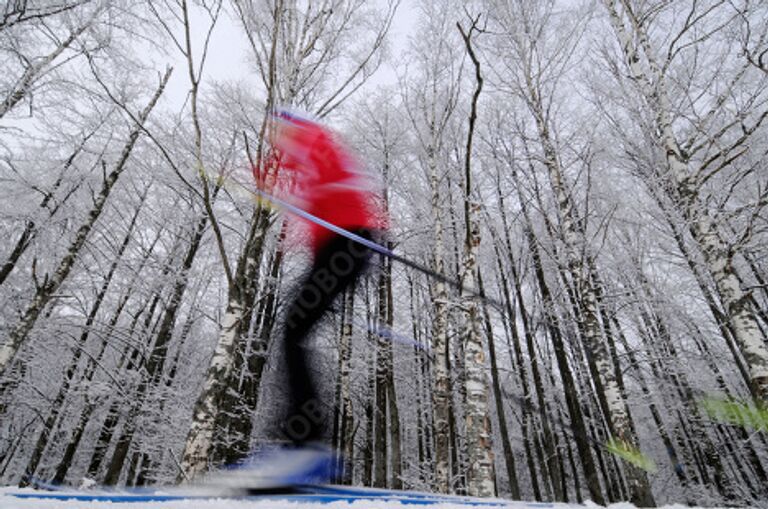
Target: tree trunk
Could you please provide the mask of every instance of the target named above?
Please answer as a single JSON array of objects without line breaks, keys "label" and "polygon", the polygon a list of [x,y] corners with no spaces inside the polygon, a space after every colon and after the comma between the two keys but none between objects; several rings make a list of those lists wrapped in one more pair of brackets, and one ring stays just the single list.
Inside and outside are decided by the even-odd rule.
[{"label": "tree trunk", "polygon": [[[502,392],[496,353],[495,340],[493,334],[493,327],[487,305],[483,305],[483,314],[485,325],[485,332],[488,342],[491,382],[497,416],[499,423],[499,431],[508,479],[512,500],[521,500],[520,489],[517,476],[514,454],[512,450]],[[528,438],[525,433],[527,424],[527,410],[523,409],[524,431],[524,438]],[[485,295],[482,278],[479,273],[478,277],[479,291]],[[531,478],[535,481],[535,473]]]},{"label": "tree trunk", "polygon": [[[579,326],[590,354],[588,358],[594,363],[595,380],[603,386],[598,392],[613,438],[631,448],[638,448],[638,440],[632,429],[631,416],[617,379],[605,340],[602,336],[598,305],[595,290],[590,282],[591,256],[584,240],[584,227],[577,214],[570,190],[565,181],[555,147],[545,120],[546,116],[541,104],[535,101],[538,97],[528,76],[530,93],[534,101],[529,104],[535,119],[546,166],[558,207],[558,217],[570,276],[573,278],[574,295],[578,304]],[[651,507],[655,505],[647,475],[635,465],[628,463],[624,465],[630,489],[630,501],[640,506]]]},{"label": "tree trunk", "polygon": [[[554,312],[555,305],[544,276],[543,267],[533,233],[526,227],[526,236],[532,256],[535,274],[542,297],[548,330],[563,383],[566,402],[570,416],[578,453],[587,481],[587,488],[593,501],[598,504],[605,505],[597,471],[591,451],[589,437],[582,413],[580,398],[576,391],[576,384],[571,371],[560,332],[559,319]],[[581,497],[579,492],[577,497]]]},{"label": "tree trunk", "polygon": [[[388,487],[388,472],[390,438],[388,426],[388,384],[392,379],[392,353],[391,344],[388,340],[377,335],[376,344],[375,408],[374,413],[374,461],[373,486],[381,488]],[[386,261],[382,260],[385,266],[379,277],[377,288],[377,294],[378,307],[376,325],[380,327],[389,322],[389,318],[391,302],[388,290]]]},{"label": "tree trunk", "polygon": [[[423,481],[425,472],[433,472],[434,468],[429,453],[432,449],[430,439],[432,435],[430,431],[432,421],[425,412],[424,401],[430,399],[424,395],[425,387],[431,387],[427,371],[428,361],[424,360],[424,351],[417,344],[414,348],[415,375],[416,425],[418,480]],[[409,289],[409,305],[412,327],[412,336],[417,343],[421,344],[421,329],[418,325],[419,321],[416,310],[416,297],[413,280],[409,273],[407,278]]]},{"label": "tree trunk", "polygon": [[[115,398],[108,409],[107,414],[97,438],[88,466],[86,475],[92,479],[96,479],[120,420],[121,414],[121,407],[124,402],[119,398]],[[148,338],[151,334],[152,322],[159,303],[161,290],[157,288],[152,299],[148,302],[136,313],[128,329],[127,336],[132,338],[135,333],[139,337]],[[125,368],[127,372],[138,369],[139,359],[139,348],[127,345],[118,366],[118,370]],[[161,285],[165,278],[170,272],[173,262],[169,260],[164,266],[159,280]],[[136,328],[140,318],[146,313],[140,332],[136,333]],[[87,369],[91,376],[97,365],[91,364]]]},{"label": "tree trunk", "polygon": [[22,75],[15,82],[13,87],[7,91],[6,97],[0,102],[0,119],[4,117],[8,112],[29,94],[35,84],[56,59],[73,45],[77,40],[91,25],[101,10],[97,9],[94,13],[84,24],[78,27],[49,54],[33,60],[34,63],[30,63]]},{"label": "tree trunk", "polygon": [[[390,439],[389,443],[391,478],[390,485],[392,489],[402,489],[402,452],[400,416],[394,377],[393,350],[392,341],[385,337],[384,344],[387,364],[386,383],[387,408],[389,417],[389,429]],[[392,282],[392,260],[384,257],[382,271],[384,298],[386,302],[386,313],[384,317],[387,330],[394,330],[394,304]],[[387,242],[386,248],[392,249],[392,244]]]},{"label": "tree trunk", "polygon": [[[563,487],[565,480],[565,473],[560,464],[561,455],[556,445],[558,437],[552,432],[549,420],[548,405],[545,397],[543,381],[528,311],[524,300],[522,282],[518,274],[517,261],[514,255],[510,236],[511,226],[508,221],[504,200],[499,181],[496,188],[504,234],[504,242],[514,287],[514,296],[518,309],[529,360],[531,367],[531,373],[538,406],[541,410],[541,421],[543,437],[542,444],[546,454],[546,462],[542,466],[546,481],[551,486],[555,501],[566,501],[567,491]],[[510,327],[513,335],[514,350],[518,363],[525,401],[530,404],[532,397],[527,378],[522,351],[516,327],[517,320],[514,306],[509,295],[508,284],[504,277],[502,280],[505,296],[507,296],[507,311],[511,321]],[[523,408],[523,422],[524,432],[526,436],[530,412],[528,408]],[[501,265],[501,253],[497,250],[497,257]],[[513,178],[518,187],[517,175],[513,172]],[[535,477],[535,471],[530,474]]]},{"label": "tree trunk", "polygon": [[[433,377],[432,399],[434,423],[434,459],[435,463],[434,490],[440,493],[448,493],[450,489],[451,468],[449,423],[451,410],[449,363],[448,314],[447,304],[449,299],[447,285],[439,280],[435,282],[433,295],[434,311],[432,327],[432,350],[434,354],[432,371]],[[445,254],[443,225],[441,216],[439,182],[436,157],[433,150],[428,150],[428,161],[430,174],[431,202],[434,219],[434,252],[433,256],[435,272],[442,275],[445,273],[444,262]]]},{"label": "tree trunk", "polygon": [[[598,504],[605,505],[605,501],[601,490],[598,474],[591,451],[589,437],[581,408],[581,403],[576,384],[568,361],[560,331],[560,320],[556,313],[556,304],[550,290],[544,274],[545,270],[537,241],[533,231],[532,223],[517,174],[514,169],[512,175],[520,200],[524,223],[523,229],[530,253],[535,277],[542,300],[547,327],[547,331],[553,344],[555,356],[564,388],[566,404],[570,415],[572,429],[574,433],[578,453],[586,479],[587,488],[593,501]],[[543,397],[543,388],[539,383],[536,387],[540,402]],[[527,339],[527,347],[532,349],[533,343]],[[522,296],[518,292],[518,302],[523,303]],[[577,498],[581,500],[581,494],[577,487]],[[516,282],[516,291],[519,291],[520,284]]]},{"label": "tree trunk", "polygon": [[[372,486],[373,482],[374,448],[375,439],[374,434],[376,383],[376,362],[377,360],[376,349],[370,348],[367,355],[367,395],[364,408],[366,422],[365,433],[365,443],[362,456],[363,463],[362,482],[364,486]],[[368,285],[366,284],[365,298],[366,320],[368,324],[373,324],[375,320],[368,289]],[[368,340],[369,344],[375,343],[376,339],[373,332],[368,331]]]},{"label": "tree trunk", "polygon": [[[130,410],[108,468],[104,481],[104,485],[113,485],[117,484],[133,439],[133,435],[135,431],[135,420],[139,417],[147,393],[161,382],[162,377],[181,302],[189,281],[189,273],[198,251],[208,220],[207,216],[201,216],[197,222],[191,239],[161,318],[152,349],[149,354],[147,363],[140,383],[133,397]],[[219,188],[214,191],[214,200]]]},{"label": "tree trunk", "polygon": [[[464,360],[466,375],[466,397],[465,422],[468,458],[469,464],[468,491],[471,496],[489,497],[496,495],[496,482],[488,399],[488,383],[485,375],[486,371],[485,351],[480,330],[481,318],[477,298],[467,295],[462,299],[466,315],[461,336],[464,346]],[[477,29],[478,16],[466,32],[458,22],[457,27],[464,41],[466,49],[474,65],[476,86],[472,97],[464,164],[464,198],[465,242],[461,276],[463,287],[474,290],[479,288],[478,255],[480,244],[480,225],[477,217],[481,207],[474,199],[471,166],[474,130],[477,117],[477,106],[483,83],[479,61],[475,54],[472,44],[472,35]],[[499,419],[503,419],[503,410]]]},{"label": "tree trunk", "polygon": [[[228,380],[226,380],[214,426],[216,430],[208,462],[215,465],[222,464],[234,464],[246,458],[250,452],[250,439],[253,415],[256,410],[256,403],[260,374],[256,374],[257,380],[250,371],[252,367],[258,371],[263,356],[253,354],[251,349],[255,347],[260,351],[264,350],[259,339],[265,331],[251,332],[251,324],[260,321],[255,305],[259,282],[259,269],[263,262],[267,231],[272,223],[270,211],[263,207],[258,207],[253,215],[245,248],[238,262],[234,284],[239,287],[242,297],[242,306],[245,311],[236,334],[236,344],[233,351],[232,365]],[[268,286],[265,304],[276,299],[277,287],[271,287],[272,283],[269,279],[264,283]],[[272,273],[279,274],[282,254],[279,247],[270,269]]]},{"label": "tree trunk", "polygon": [[339,349],[339,373],[338,386],[339,398],[338,409],[339,413],[337,437],[339,441],[337,448],[337,452],[340,456],[345,469],[339,476],[341,481],[345,484],[352,484],[352,464],[354,449],[354,411],[352,403],[351,386],[351,369],[353,325],[352,320],[354,313],[354,289],[348,289],[345,295]]},{"label": "tree trunk", "polygon": [[736,341],[748,367],[751,386],[760,403],[768,408],[768,347],[756,320],[751,301],[741,288],[733,263],[733,255],[729,247],[725,245],[715,228],[715,222],[704,212],[698,213],[696,219],[690,211],[686,216],[693,223],[691,227],[693,236],[701,246],[706,262],[733,328]]},{"label": "tree trunk", "polygon": [[231,464],[246,458],[251,449],[251,438],[253,431],[253,414],[257,411],[263,371],[266,367],[270,345],[275,334],[275,327],[279,297],[278,288],[284,253],[283,244],[285,232],[283,228],[277,247],[270,264],[270,273],[261,292],[261,302],[259,307],[254,313],[258,325],[253,332],[254,336],[250,344],[246,361],[245,372],[237,389],[242,398],[241,404],[230,425],[232,443],[225,458],[225,463]]}]

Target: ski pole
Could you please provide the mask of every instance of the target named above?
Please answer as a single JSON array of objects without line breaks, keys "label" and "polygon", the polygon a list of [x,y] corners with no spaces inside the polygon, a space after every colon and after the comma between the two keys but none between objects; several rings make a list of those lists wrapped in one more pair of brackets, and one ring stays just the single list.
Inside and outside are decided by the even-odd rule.
[{"label": "ski pole", "polygon": [[489,303],[504,314],[504,307],[502,303],[476,290],[464,286],[460,282],[439,273],[420,264],[395,253],[391,250],[372,241],[322,219],[286,201],[271,195],[257,188],[254,193],[266,200],[291,213],[345,237],[383,255],[421,272],[431,277]]}]

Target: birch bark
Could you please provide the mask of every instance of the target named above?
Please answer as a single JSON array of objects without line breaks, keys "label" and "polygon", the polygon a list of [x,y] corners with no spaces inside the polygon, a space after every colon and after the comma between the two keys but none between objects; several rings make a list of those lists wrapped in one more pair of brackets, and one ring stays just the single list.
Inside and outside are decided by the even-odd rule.
[{"label": "birch bark", "polygon": [[354,448],[354,412],[351,387],[351,369],[353,324],[352,319],[354,312],[354,290],[350,289],[346,293],[344,300],[344,314],[339,349],[339,421],[339,452],[344,460],[344,470],[340,477],[343,483],[351,483],[353,478],[352,463]]},{"label": "birch bark", "polygon": [[[534,233],[526,199],[522,191],[517,173],[513,168],[512,176],[520,199],[524,222],[524,233],[532,258],[532,263],[537,283],[541,294],[548,331],[553,344],[555,356],[565,390],[565,399],[576,441],[577,450],[586,478],[588,491],[593,501],[599,504],[605,504],[595,462],[589,442],[589,437],[574,376],[567,357],[561,334],[560,319],[557,314],[555,301],[546,279],[540,249]],[[577,499],[581,500],[581,493],[578,484],[576,487]],[[518,300],[522,303],[522,297],[518,294]],[[521,284],[517,283],[518,289]],[[528,342],[529,347],[533,346]]]},{"label": "birch bark", "polygon": [[[432,325],[432,347],[434,352],[432,401],[433,405],[434,436],[435,486],[436,492],[449,493],[451,471],[449,422],[451,409],[450,378],[448,367],[449,346],[448,335],[448,313],[447,304],[449,300],[447,285],[441,281],[436,281],[434,291],[434,317]],[[439,274],[445,274],[444,261],[445,257],[444,236],[439,190],[439,180],[434,151],[430,146],[428,150],[428,162],[431,187],[431,202],[434,220],[434,269]]]},{"label": "birch bark", "polygon": [[[462,334],[466,379],[465,384],[466,395],[465,426],[469,467],[467,488],[470,495],[488,497],[496,495],[496,481],[488,397],[489,390],[486,375],[486,359],[481,330],[481,315],[477,298],[466,293],[463,297],[464,320]],[[478,18],[473,19],[468,30],[457,24],[467,51],[473,63],[475,72],[475,87],[471,103],[464,166],[464,185],[465,241],[461,272],[462,287],[474,290],[478,288],[478,255],[481,239],[479,220],[480,205],[477,201],[472,181],[471,162],[478,101],[483,85],[480,64],[472,45],[473,34],[479,31]]]},{"label": "birch bark", "polygon": [[[566,181],[548,123],[548,114],[531,69],[524,64],[525,91],[529,109],[534,119],[543,155],[543,160],[555,198],[565,257],[581,311],[581,327],[586,345],[593,360],[603,389],[604,401],[607,407],[609,427],[614,437],[630,447],[637,448],[638,442],[631,424],[631,417],[623,394],[619,386],[605,340],[602,335],[597,298],[590,277],[592,255],[586,243],[585,233],[572,196],[572,192]],[[625,469],[633,503],[646,507],[655,505],[646,473],[635,466],[627,463]]]}]

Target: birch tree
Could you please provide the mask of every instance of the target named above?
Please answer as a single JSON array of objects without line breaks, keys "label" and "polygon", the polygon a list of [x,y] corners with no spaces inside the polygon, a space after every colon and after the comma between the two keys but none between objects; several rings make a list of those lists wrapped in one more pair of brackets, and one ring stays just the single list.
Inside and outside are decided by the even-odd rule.
[{"label": "birch tree", "polygon": [[[424,7],[420,28],[422,35],[418,46],[412,49],[418,56],[416,74],[412,84],[404,92],[404,99],[419,153],[419,160],[429,187],[431,223],[433,230],[431,258],[434,271],[442,276],[448,272],[445,263],[447,255],[445,225],[445,189],[444,178],[448,133],[452,124],[458,98],[458,70],[456,65],[455,32],[451,11],[428,2]],[[452,412],[449,365],[449,331],[448,327],[450,299],[447,285],[441,280],[433,282],[432,298],[434,309],[431,334],[431,343],[434,354],[432,369],[433,380],[432,399],[434,426],[434,490],[441,492],[449,492],[451,485],[451,439],[449,427]]]},{"label": "birch tree", "polygon": [[[485,350],[480,333],[480,325],[481,317],[477,299],[466,295],[462,303],[466,314],[463,335],[467,381],[467,408],[465,414],[470,467],[468,487],[470,494],[474,496],[492,496],[496,494],[494,461],[491,440],[491,434],[488,399],[488,382],[486,376]],[[482,29],[478,26],[480,15],[470,20],[470,27],[466,30],[461,23],[456,23],[474,67],[475,88],[471,99],[464,165],[464,205],[465,237],[461,279],[463,287],[473,289],[478,288],[478,253],[480,245],[479,204],[472,178],[472,155],[474,132],[478,114],[478,101],[483,85],[480,62],[474,51],[472,40],[475,33],[481,33]]]},{"label": "birch tree", "polygon": [[86,319],[83,331],[74,346],[72,358],[66,370],[64,379],[44,421],[44,426],[39,435],[33,452],[23,474],[20,486],[28,486],[35,474],[61,411],[65,400],[68,396],[74,381],[80,359],[83,353],[93,325],[117,269],[119,263],[129,243],[148,189],[143,192],[140,203],[133,215],[125,235],[120,244],[118,249]]},{"label": "birch tree", "polygon": [[[47,5],[42,2],[15,1],[7,3],[0,19],[0,53],[8,56],[8,71],[0,80],[0,120],[24,100],[32,97],[35,91],[46,83],[46,79],[55,80],[56,70],[76,59],[82,59],[87,52],[97,52],[101,49],[97,40],[84,41],[89,30],[95,30],[97,25],[102,22],[101,17],[106,15],[111,7],[108,2],[92,0],[79,0]],[[30,117],[35,103],[28,101]],[[40,44],[43,39],[46,43]]]},{"label": "birch tree", "polygon": [[[245,457],[269,435],[258,430],[283,396],[268,379],[281,369],[269,349],[279,332],[280,294],[303,258],[293,252],[278,217],[249,196],[250,167],[269,157],[267,116],[278,105],[297,106],[339,130],[385,184],[384,205],[393,219],[386,246],[504,304],[503,316],[462,290],[387,259],[358,292],[348,291],[330,328],[320,330],[319,367],[335,396],[333,446],[348,459],[343,483],[554,501],[693,503],[705,499],[720,505],[759,505],[766,496],[766,441],[760,432],[705,412],[700,400],[714,392],[731,399],[760,398],[760,368],[748,345],[765,345],[768,316],[766,203],[767,6],[755,0],[471,2],[471,18],[462,2],[421,2],[407,52],[395,55],[396,85],[367,88],[390,49],[385,38],[396,3],[331,0],[184,1],[30,0],[0,3],[0,58],[9,65],[0,80],[0,98],[8,107],[0,122],[0,284],[0,322],[5,342],[31,312],[31,325],[10,348],[0,382],[0,478],[7,483],[29,476],[58,483],[161,484]],[[228,13],[249,53],[244,68],[257,83],[218,82],[208,66]],[[146,80],[156,58],[183,60],[186,102],[167,101],[167,89],[147,116],[141,115],[158,83]]]},{"label": "birch tree", "polygon": [[[731,189],[754,172],[752,166],[742,167],[742,161],[750,149],[750,141],[762,132],[768,109],[764,106],[767,92],[765,78],[751,79],[754,67],[748,60],[727,63],[737,44],[724,42],[725,28],[740,20],[725,2],[688,2],[674,6],[656,5],[640,5],[634,2],[605,0],[603,4],[618,42],[631,85],[643,99],[641,126],[653,141],[656,151],[650,157],[652,164],[640,170],[647,183],[657,189],[686,222],[691,236],[703,256],[706,267],[724,307],[725,317],[732,326],[736,342],[748,368],[751,388],[756,399],[764,405],[768,399],[768,348],[757,322],[753,303],[742,287],[734,258],[742,248],[743,240],[750,237],[751,228],[747,225],[740,238],[729,242],[723,228],[724,212],[710,206],[712,184],[731,178]],[[661,41],[653,35],[654,27],[664,19],[677,15],[679,21],[673,23],[675,37]],[[691,62],[686,57],[704,50],[705,45],[715,40],[721,43],[720,49],[712,53],[709,62]],[[676,94],[688,94],[702,82],[703,87],[696,100],[681,102]],[[762,196],[757,196],[749,211],[759,214],[765,204]],[[680,84],[677,78],[681,71],[691,77]],[[743,104],[736,96],[749,98]]]},{"label": "birch tree", "polygon": [[53,218],[60,209],[66,204],[82,184],[78,183],[68,186],[66,181],[69,173],[76,159],[85,151],[88,140],[103,126],[99,124],[97,128],[84,136],[77,146],[65,161],[55,181],[49,189],[41,190],[43,196],[36,214],[27,220],[14,245],[0,269],[0,285],[2,285],[17,265],[28,248],[33,242],[39,230],[41,221]]}]

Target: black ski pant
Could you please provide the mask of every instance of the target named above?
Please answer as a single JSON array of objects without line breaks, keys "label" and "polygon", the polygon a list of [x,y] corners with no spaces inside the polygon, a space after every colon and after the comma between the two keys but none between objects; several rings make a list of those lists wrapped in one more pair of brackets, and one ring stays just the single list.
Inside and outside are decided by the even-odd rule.
[{"label": "black ski pant", "polygon": [[[316,387],[310,372],[310,353],[305,342],[313,328],[331,307],[336,297],[353,284],[365,269],[371,254],[371,249],[340,235],[336,235],[327,241],[317,252],[311,269],[301,283],[285,316],[284,345],[286,357],[289,391],[288,413],[282,427],[287,438],[295,445],[321,440],[326,408],[318,398]],[[356,229],[353,233],[370,240],[371,236],[367,229]]]}]

